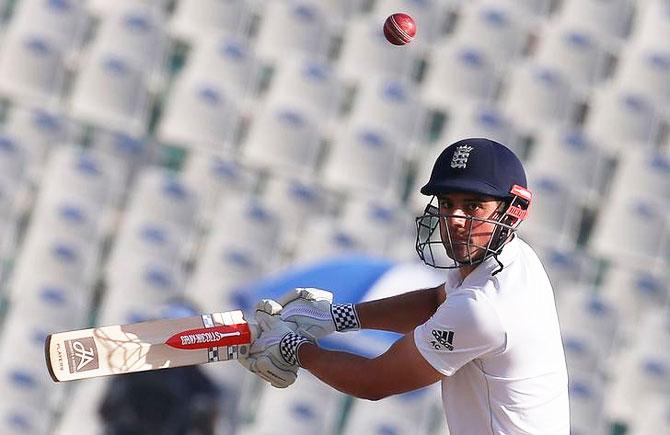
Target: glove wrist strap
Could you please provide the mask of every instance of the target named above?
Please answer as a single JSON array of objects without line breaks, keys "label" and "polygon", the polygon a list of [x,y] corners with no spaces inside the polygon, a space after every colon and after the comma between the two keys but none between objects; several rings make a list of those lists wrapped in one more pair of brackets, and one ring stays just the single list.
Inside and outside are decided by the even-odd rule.
[{"label": "glove wrist strap", "polygon": [[285,362],[291,365],[299,365],[297,351],[300,346],[306,342],[311,342],[307,338],[292,332],[290,332],[283,337],[280,342],[279,346],[281,355]]},{"label": "glove wrist strap", "polygon": [[340,332],[343,331],[360,329],[360,322],[354,304],[332,304],[331,309],[331,313],[335,325],[336,331]]}]

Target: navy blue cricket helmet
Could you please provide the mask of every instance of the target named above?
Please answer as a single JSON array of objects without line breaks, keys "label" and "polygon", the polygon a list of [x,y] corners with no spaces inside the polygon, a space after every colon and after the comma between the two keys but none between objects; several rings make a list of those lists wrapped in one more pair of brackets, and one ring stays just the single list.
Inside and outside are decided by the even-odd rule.
[{"label": "navy blue cricket helmet", "polygon": [[[491,256],[496,257],[507,242],[511,239],[519,224],[526,218],[531,200],[531,194],[527,187],[526,175],[521,161],[510,149],[495,141],[483,138],[468,138],[456,142],[447,147],[438,157],[434,165],[429,181],[421,189],[421,193],[432,197],[422,216],[416,218],[417,228],[416,248],[420,257],[425,263],[434,267],[450,269],[480,263]],[[470,229],[477,221],[495,224],[495,229],[486,246],[475,245],[468,235],[468,251],[473,253],[464,259],[450,258],[448,253],[453,251],[452,239],[446,224],[447,215],[440,215],[436,196],[455,192],[469,192],[492,197],[501,200],[501,206],[494,216],[484,219],[468,216]]]}]

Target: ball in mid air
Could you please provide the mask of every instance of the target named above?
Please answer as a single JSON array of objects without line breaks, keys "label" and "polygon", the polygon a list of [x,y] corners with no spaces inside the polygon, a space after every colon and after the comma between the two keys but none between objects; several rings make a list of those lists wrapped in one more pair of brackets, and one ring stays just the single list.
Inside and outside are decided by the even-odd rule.
[{"label": "ball in mid air", "polygon": [[404,45],[413,40],[416,33],[416,23],[412,17],[404,13],[394,13],[386,19],[383,27],[383,31],[386,38],[389,42],[395,45]]}]

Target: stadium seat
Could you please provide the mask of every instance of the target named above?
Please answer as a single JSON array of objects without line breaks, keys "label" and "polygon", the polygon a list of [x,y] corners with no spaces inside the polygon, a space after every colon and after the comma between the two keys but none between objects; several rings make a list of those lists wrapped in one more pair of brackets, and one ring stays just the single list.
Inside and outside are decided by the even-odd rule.
[{"label": "stadium seat", "polygon": [[249,30],[253,14],[251,3],[244,0],[235,0],[222,2],[217,0],[181,0],[175,4],[175,9],[169,24],[169,29],[171,36],[192,45],[197,45],[201,38],[214,34],[246,35]]},{"label": "stadium seat", "polygon": [[100,313],[96,323],[103,325],[108,324],[131,323],[150,319],[152,311],[156,306],[167,303],[171,300],[184,294],[185,277],[184,272],[181,268],[171,265],[167,265],[151,259],[142,259],[136,258],[134,263],[121,270],[116,270],[107,274],[106,289],[100,305]]},{"label": "stadium seat", "polygon": [[600,286],[602,294],[615,305],[620,316],[622,331],[629,335],[634,335],[638,326],[648,312],[652,311],[654,307],[664,306],[670,294],[670,290],[665,273],[653,272],[644,268],[632,268],[620,266],[609,268],[603,277]]},{"label": "stadium seat", "polygon": [[2,50],[0,54],[0,94],[18,104],[37,104],[55,106],[61,97],[66,73],[64,56],[57,42],[37,32],[29,33],[8,32],[2,42]]},{"label": "stadium seat", "polygon": [[26,145],[21,137],[15,135],[4,133],[0,133],[0,172],[2,177],[6,183],[12,183],[8,185],[15,193],[19,188],[25,181],[26,177],[25,171],[29,162],[28,160],[29,156]]},{"label": "stadium seat", "polygon": [[294,238],[299,237],[302,230],[310,221],[315,216],[331,213],[335,201],[331,194],[321,187],[318,183],[318,179],[292,176],[286,177],[273,177],[266,182],[262,193],[263,201],[281,221],[281,225],[284,233],[284,244],[290,246],[295,242]]},{"label": "stadium seat", "polygon": [[507,65],[524,53],[530,33],[530,24],[526,17],[508,4],[491,1],[483,1],[481,2],[471,2],[463,5],[460,10],[460,16],[453,33],[448,36],[456,41],[469,44],[482,50],[498,69],[504,70]]},{"label": "stadium seat", "polygon": [[345,96],[345,89],[344,84],[332,66],[327,60],[310,56],[289,56],[276,64],[276,69],[269,89],[264,97],[269,104],[278,103],[299,107],[307,111],[321,125],[327,125],[331,119],[336,117],[341,109]]},{"label": "stadium seat", "polygon": [[574,370],[569,373],[570,426],[570,433],[573,435],[606,435],[608,434],[603,407],[605,391],[604,386],[604,378],[597,373],[589,372],[581,372]]},{"label": "stadium seat", "polygon": [[566,0],[557,14],[559,20],[567,24],[583,26],[585,28],[591,29],[601,37],[603,41],[612,47],[616,49],[622,39],[627,38],[629,34],[633,16],[635,3],[629,0],[619,0],[608,2],[603,2],[596,0]]},{"label": "stadium seat", "polygon": [[343,229],[335,217],[323,217],[321,218],[313,219],[310,223],[304,230],[296,245],[292,261],[298,264],[310,264],[324,259],[346,254],[352,254],[365,252],[365,247],[363,241],[359,240],[352,234]]},{"label": "stadium seat", "polygon": [[576,93],[569,81],[556,69],[532,61],[517,66],[512,73],[501,98],[505,113],[516,122],[519,127],[531,134],[535,133],[550,126],[570,125],[576,114],[578,101]]},{"label": "stadium seat", "polygon": [[398,190],[399,177],[402,167],[401,157],[402,153],[399,144],[395,143],[390,134],[373,126],[349,124],[339,131],[330,148],[328,156],[323,168],[323,182],[325,186],[337,190],[361,195],[370,194],[377,194],[393,196]]},{"label": "stadium seat", "polygon": [[667,260],[668,250],[668,226],[666,216],[665,204],[659,204],[652,198],[640,196],[632,198],[623,198],[618,201],[608,201],[600,211],[589,240],[589,247],[592,251],[615,264],[650,268],[661,267],[663,261]]},{"label": "stadium seat", "polygon": [[667,41],[670,36],[670,14],[668,14],[668,3],[664,0],[649,0],[638,6],[635,18],[631,42],[638,46],[662,51],[667,50],[667,44],[663,41]]},{"label": "stadium seat", "polygon": [[93,53],[82,65],[74,85],[70,99],[70,112],[73,117],[82,122],[109,129],[123,131],[132,134],[141,134],[145,132],[149,106],[148,84],[142,70],[138,68],[128,60],[113,53]]},{"label": "stadium seat", "polygon": [[261,63],[249,42],[242,37],[230,36],[222,36],[215,34],[203,38],[193,48],[187,59],[183,75],[189,77],[193,77],[214,83],[236,99],[242,101],[253,98],[258,90],[262,67]]},{"label": "stadium seat", "polygon": [[174,228],[159,221],[131,217],[124,220],[121,224],[104,267],[104,275],[107,281],[113,280],[115,275],[121,274],[139,260],[151,259],[159,263],[179,268],[186,259],[189,252],[184,248],[183,237]]},{"label": "stadium seat", "polygon": [[640,49],[631,47],[627,51],[626,55],[621,58],[615,79],[616,85],[623,89],[640,94],[647,98],[655,105],[655,109],[664,116],[670,115],[670,87],[670,51],[646,49]]},{"label": "stadium seat", "polygon": [[536,172],[557,177],[567,184],[577,198],[581,198],[587,206],[593,208],[597,206],[605,187],[605,181],[608,174],[608,156],[599,145],[586,136],[582,131],[576,128],[554,128],[540,133],[534,143],[527,167],[530,172]]},{"label": "stadium seat", "polygon": [[4,126],[4,131],[11,136],[20,138],[26,146],[29,179],[36,183],[41,177],[43,168],[51,148],[60,143],[78,143],[82,131],[78,125],[70,120],[59,110],[46,110],[42,108],[32,107],[13,106],[8,113]]},{"label": "stadium seat", "polygon": [[139,70],[145,71],[148,78],[161,74],[166,60],[167,38],[165,27],[165,19],[161,11],[151,4],[139,2],[132,4],[127,4],[102,19],[89,50],[104,53],[116,55],[124,59]]},{"label": "stadium seat", "polygon": [[668,415],[670,412],[670,396],[665,392],[651,394],[639,405],[640,413],[636,415],[631,423],[630,435],[653,435],[663,433],[670,431],[670,419]]},{"label": "stadium seat", "polygon": [[59,180],[59,183],[42,183],[38,196],[37,201],[50,201],[72,197],[80,199],[91,206],[100,213],[104,213],[108,207],[116,201],[114,189],[110,181],[109,168],[103,160],[89,152],[67,144],[54,147],[45,166],[43,178],[47,180]]},{"label": "stadium seat", "polygon": [[314,116],[308,112],[299,108],[284,104],[266,105],[258,111],[251,123],[247,136],[241,151],[242,160],[247,166],[281,174],[311,174],[315,169],[321,146],[319,129]]},{"label": "stadium seat", "polygon": [[332,434],[340,418],[342,402],[344,398],[342,394],[324,384],[308,372],[302,371],[294,385],[284,391],[268,387],[263,391],[261,400],[255,414],[253,424],[241,430],[244,435],[270,435],[276,433],[277,427],[280,426],[289,433],[297,435],[310,435],[315,433]]},{"label": "stadium seat", "polygon": [[82,1],[76,0],[25,0],[18,3],[11,20],[12,29],[21,33],[28,32],[39,32],[43,34],[66,54],[76,55],[84,39],[90,23],[90,19]]},{"label": "stadium seat", "polygon": [[229,157],[197,150],[193,150],[189,155],[182,169],[181,176],[184,181],[193,188],[200,201],[201,224],[207,227],[220,203],[227,201],[231,196],[251,194],[257,185],[258,174],[248,168],[243,166]]},{"label": "stadium seat", "polygon": [[532,211],[527,220],[520,226],[519,231],[522,237],[527,237],[531,242],[543,244],[551,240],[558,246],[567,247],[575,247],[577,241],[583,213],[583,204],[580,198],[576,196],[569,182],[550,174],[545,174],[541,170],[536,173],[528,173],[529,187],[533,194]]},{"label": "stadium seat", "polygon": [[400,47],[394,46],[388,43],[383,34],[382,27],[378,21],[365,16],[361,16],[353,19],[343,40],[337,65],[341,75],[346,80],[354,84],[366,80],[371,77],[379,75],[404,79],[413,79],[417,72],[421,54],[417,48],[411,44]]},{"label": "stadium seat", "polygon": [[103,424],[99,415],[99,407],[108,382],[110,378],[94,378],[79,383],[68,398],[68,406],[63,407],[61,418],[55,424],[53,430],[53,435],[67,435],[80,432],[85,432],[98,433],[104,430]]},{"label": "stadium seat", "polygon": [[587,134],[615,155],[625,149],[635,146],[646,146],[651,149],[657,137],[659,126],[659,117],[649,99],[638,93],[610,87],[600,87],[590,100],[588,114],[584,124],[584,129]]},{"label": "stadium seat", "polygon": [[128,7],[131,7],[139,4],[143,6],[149,6],[158,12],[166,12],[167,7],[171,0],[117,0],[113,2],[109,2],[105,0],[86,0],[85,6],[89,14],[98,19],[105,19],[105,17],[112,15]]},{"label": "stadium seat", "polygon": [[394,434],[398,435],[423,434],[430,434],[430,425],[433,413],[438,412],[443,413],[436,387],[429,387],[424,389],[389,397],[377,402],[373,402],[356,399],[352,405],[343,431],[343,435],[366,434]]},{"label": "stadium seat", "polygon": [[127,207],[127,217],[132,218],[142,218],[162,223],[175,229],[182,238],[182,241],[188,240],[190,233],[195,230],[197,223],[196,219],[199,200],[192,188],[181,179],[179,175],[161,167],[151,166],[143,169],[139,174]]},{"label": "stadium seat", "polygon": [[495,71],[495,66],[492,61],[482,49],[472,46],[470,41],[458,43],[448,39],[443,43],[435,45],[429,54],[429,61],[422,89],[423,100],[429,105],[435,108],[447,110],[451,114],[457,114],[460,110],[463,103],[476,101],[487,102],[493,101],[498,89],[499,77]]},{"label": "stadium seat", "polygon": [[239,105],[234,95],[216,81],[206,80],[196,77],[181,76],[175,83],[166,103],[163,116],[158,127],[157,138],[161,143],[189,148],[206,150],[212,152],[222,152],[230,150],[236,137],[241,120]]},{"label": "stadium seat", "polygon": [[609,54],[598,38],[590,31],[577,26],[570,26],[559,23],[547,26],[544,33],[539,38],[534,56],[539,63],[546,65],[557,70],[564,76],[583,94],[587,95],[590,91],[591,87],[601,82],[605,77],[608,65]]},{"label": "stadium seat", "polygon": [[340,221],[343,229],[352,235],[366,247],[366,251],[380,256],[385,256],[392,249],[395,238],[408,234],[414,235],[414,228],[412,216],[407,213],[398,201],[383,201],[372,199],[353,198],[346,203]]},{"label": "stadium seat", "polygon": [[207,244],[213,244],[216,248],[215,256],[224,248],[231,248],[238,249],[251,253],[269,264],[273,261],[278,253],[282,235],[281,223],[276,215],[259,199],[245,196],[232,197],[227,201],[222,201],[214,216],[214,221],[218,223],[207,236]]},{"label": "stadium seat", "polygon": [[[498,141],[506,146],[523,158],[525,151],[522,142],[522,134],[509,116],[498,106],[491,104],[470,104],[464,103],[449,114],[446,125],[441,133],[434,142],[436,147],[443,149],[449,144],[461,139],[471,137],[484,137]],[[421,174],[429,174],[430,168],[426,168]],[[432,165],[436,154],[430,164]]]},{"label": "stadium seat", "polygon": [[320,1],[316,0],[280,0],[266,3],[256,38],[256,53],[268,63],[275,63],[285,56],[295,53],[327,58],[330,54],[331,36],[332,31],[330,22]]},{"label": "stadium seat", "polygon": [[598,276],[599,266],[597,260],[579,248],[568,248],[557,246],[550,241],[547,245],[536,244],[534,248],[545,268],[550,279],[553,288],[556,295],[560,295],[564,288],[570,288],[576,285],[594,285]]},{"label": "stadium seat", "polygon": [[564,288],[557,296],[557,308],[569,373],[578,370],[595,373],[606,368],[605,362],[614,349],[614,341],[618,338],[620,317],[615,305],[607,299],[595,292],[593,286],[586,284]]},{"label": "stadium seat", "polygon": [[418,90],[408,80],[390,79],[381,77],[366,81],[359,86],[350,115],[350,122],[377,126],[386,131],[400,143],[413,143],[422,141],[424,127],[426,120],[427,111],[418,95]]},{"label": "stadium seat", "polygon": [[610,196],[614,199],[618,199],[641,197],[655,197],[661,199],[670,199],[670,158],[661,153],[640,148],[634,148],[626,151],[619,161],[615,171],[612,175],[609,185]]}]

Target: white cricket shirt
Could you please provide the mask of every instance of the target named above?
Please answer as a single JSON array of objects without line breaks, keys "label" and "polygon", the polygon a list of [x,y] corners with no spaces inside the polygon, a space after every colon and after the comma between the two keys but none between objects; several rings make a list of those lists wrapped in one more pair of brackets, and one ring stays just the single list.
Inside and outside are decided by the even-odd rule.
[{"label": "white cricket shirt", "polygon": [[503,248],[499,260],[505,265],[501,273],[491,274],[500,267],[493,258],[489,258],[470,273],[461,284],[457,269],[445,285],[447,298],[430,319],[415,329],[414,338],[418,350],[431,365],[445,376],[442,381],[442,400],[451,435],[511,435],[522,434],[545,435],[569,435],[568,379],[553,291],[547,275],[536,254],[525,242],[516,237]]}]

